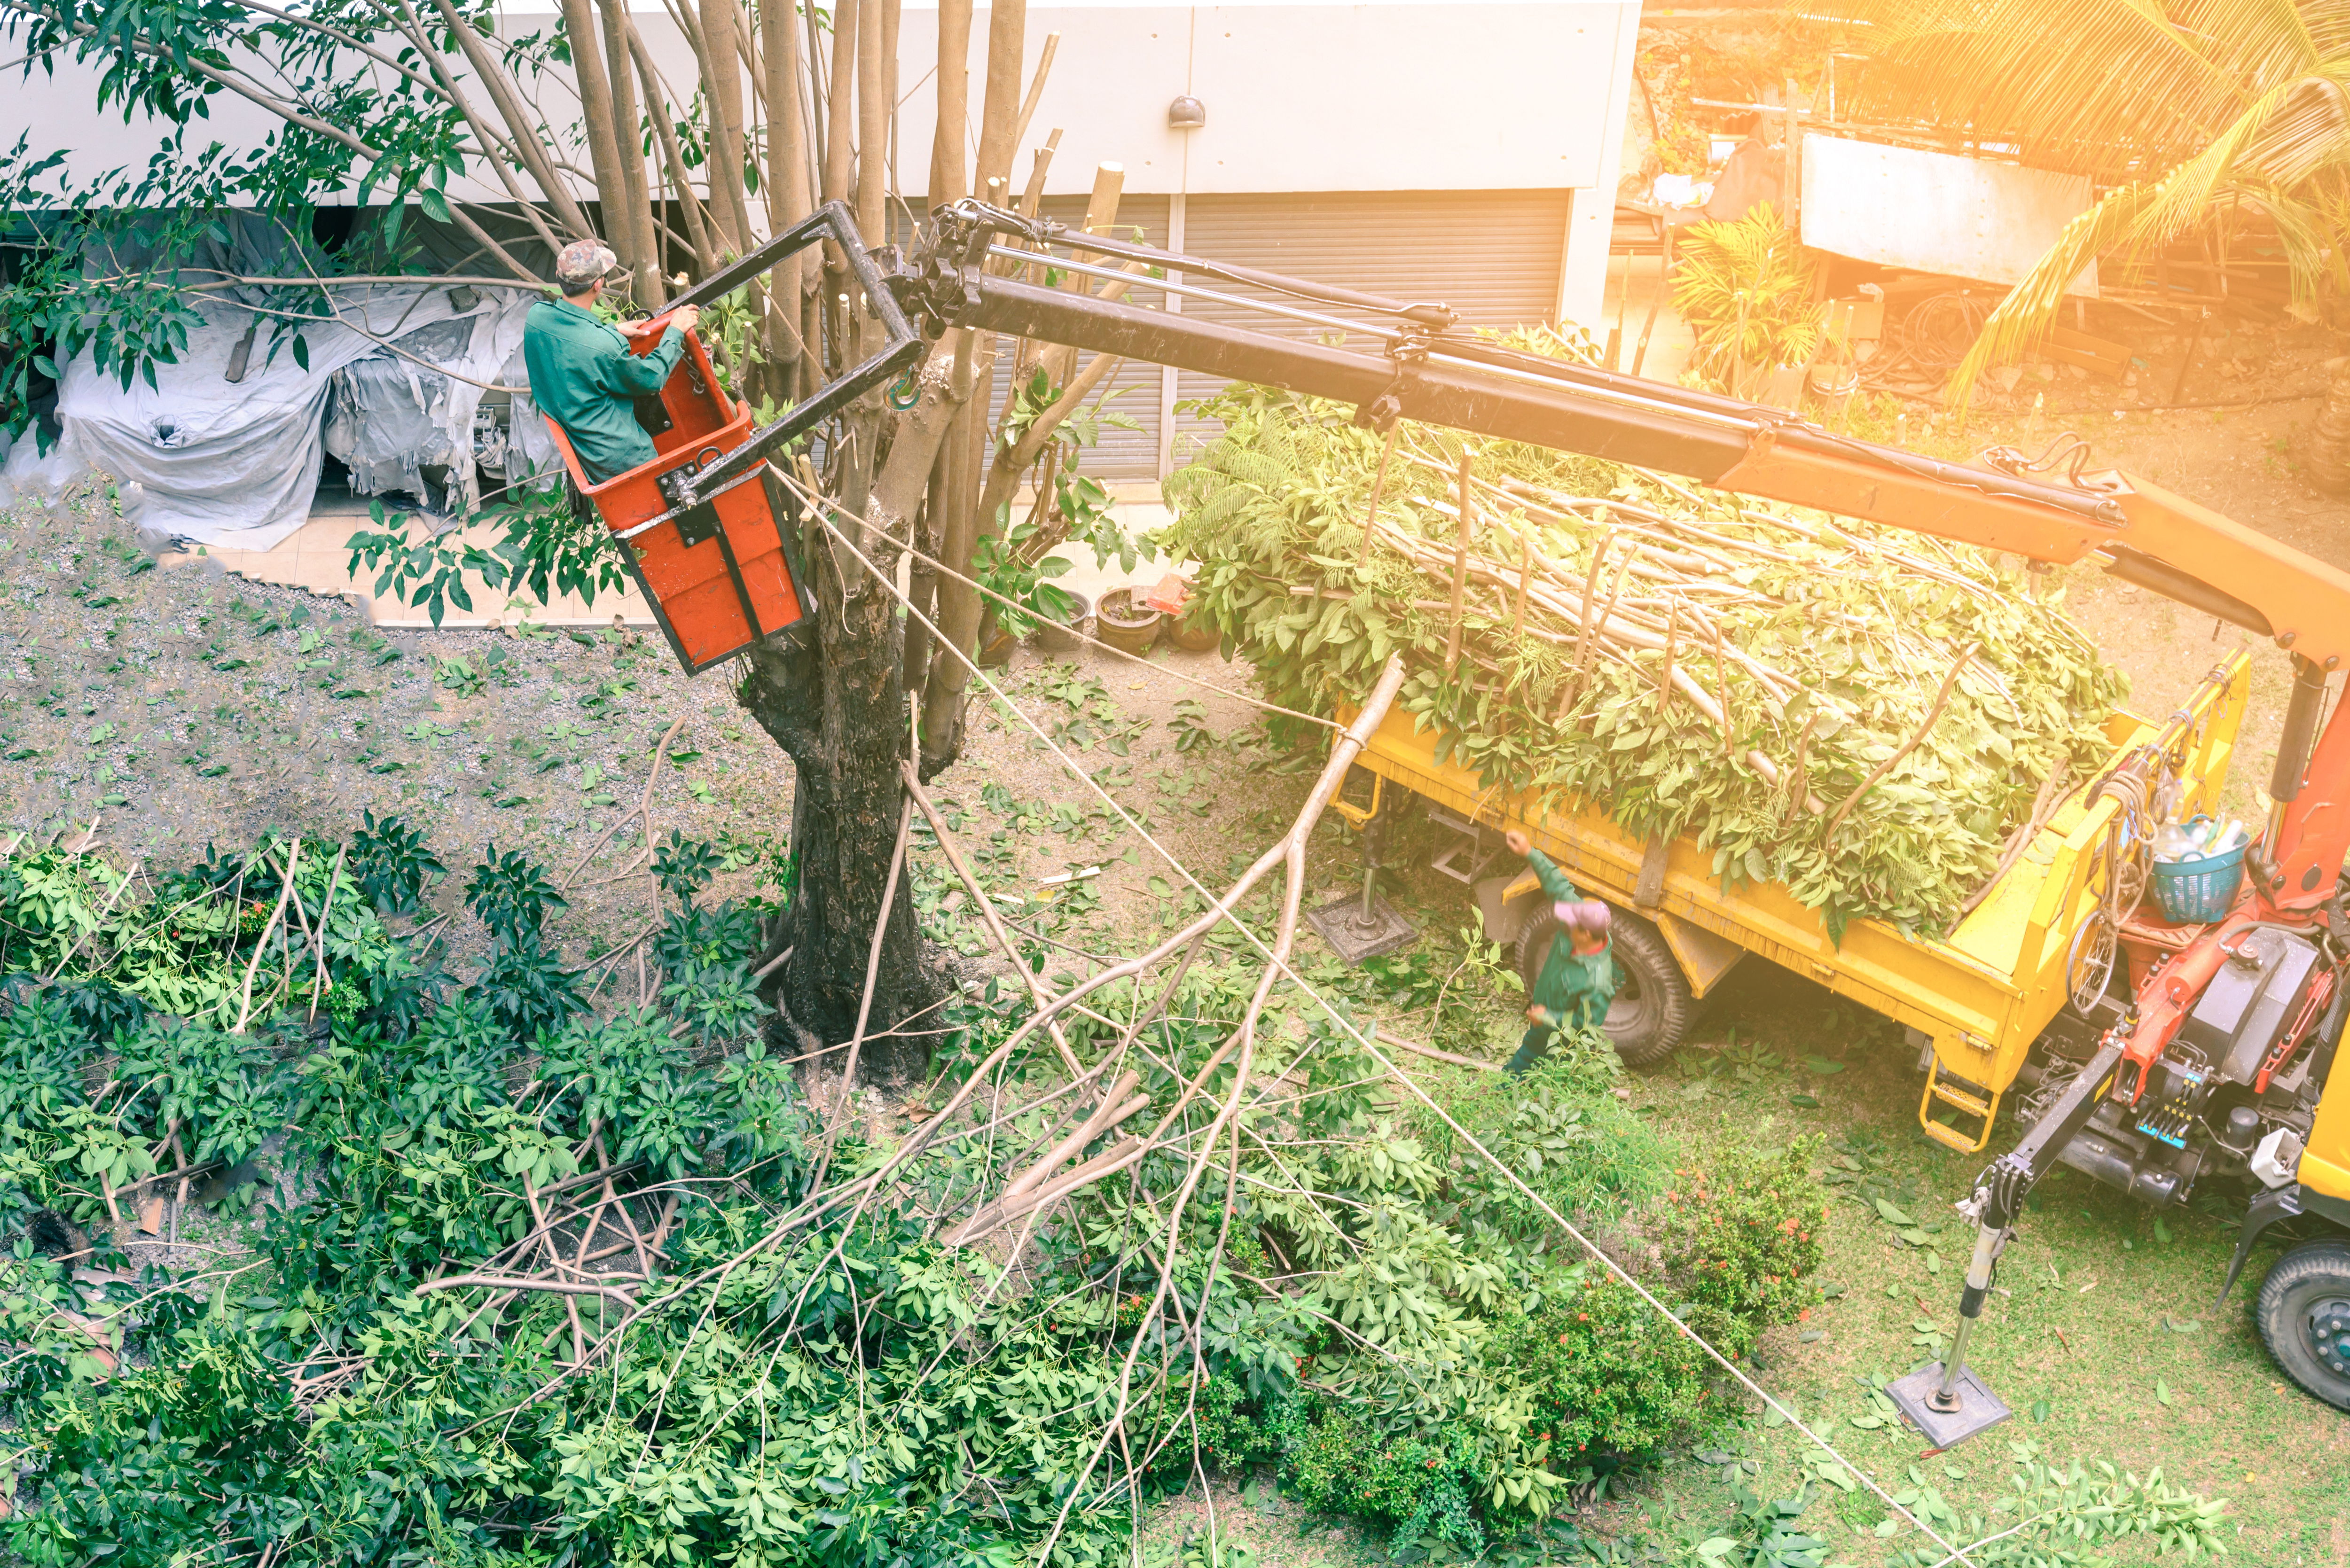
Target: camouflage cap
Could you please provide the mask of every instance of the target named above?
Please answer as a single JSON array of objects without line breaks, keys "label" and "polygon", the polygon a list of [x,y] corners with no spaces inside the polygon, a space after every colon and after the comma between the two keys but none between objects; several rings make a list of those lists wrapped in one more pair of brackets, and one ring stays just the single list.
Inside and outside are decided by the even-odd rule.
[{"label": "camouflage cap", "polygon": [[612,271],[618,264],[615,254],[608,246],[594,239],[576,241],[563,249],[556,257],[555,271],[556,283],[567,293],[577,293]]}]

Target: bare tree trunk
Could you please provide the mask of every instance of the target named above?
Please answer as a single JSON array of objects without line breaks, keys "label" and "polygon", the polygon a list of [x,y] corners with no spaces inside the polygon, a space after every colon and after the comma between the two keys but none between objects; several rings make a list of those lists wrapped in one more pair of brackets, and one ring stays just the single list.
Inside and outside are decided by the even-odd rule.
[{"label": "bare tree trunk", "polygon": [[935,96],[937,109],[927,191],[927,204],[934,208],[969,195],[967,144],[968,88],[972,0],[940,0],[938,17],[939,37]]},{"label": "bare tree trunk", "polygon": [[599,26],[590,0],[561,0],[565,27],[584,119],[606,235],[621,264],[634,275],[638,270],[638,231],[632,213],[628,209],[628,185],[621,168],[609,78],[603,62]]},{"label": "bare tree trunk", "polygon": [[897,160],[899,146],[899,57],[902,0],[882,0],[883,99],[885,111],[885,145],[883,151],[886,194],[893,198],[899,195]]},{"label": "bare tree trunk", "polygon": [[[661,237],[651,213],[651,192],[645,164],[642,121],[627,36],[626,0],[601,0],[599,14],[607,65],[625,213],[633,237],[635,296],[639,304],[651,308],[667,298]],[[609,223],[611,196],[606,192],[606,216]]]},{"label": "bare tree trunk", "polygon": [[650,118],[671,185],[675,193],[690,242],[695,252],[698,269],[706,275],[716,268],[715,252],[697,199],[691,188],[662,81],[638,31],[631,23],[628,27],[629,47],[646,95]]},{"label": "bare tree trunk", "polygon": [[[986,200],[1004,202],[1020,108],[1026,0],[998,0],[991,8],[980,140],[972,189]],[[943,563],[967,576],[977,536],[987,523],[975,514],[979,474],[987,459],[986,402],[993,379],[994,357],[989,335],[977,335],[969,361],[974,383],[970,390],[967,417],[957,426],[962,450],[955,462],[959,483],[950,487],[939,529]],[[928,776],[958,756],[962,737],[962,698],[970,674],[961,660],[938,655],[924,688],[921,723],[922,764]],[[975,589],[952,576],[941,576],[937,588],[937,620],[941,638],[968,656],[975,651],[982,606]]]},{"label": "bare tree trunk", "polygon": [[1003,180],[1008,192],[1010,171],[1015,150],[1024,61],[1025,0],[991,5],[987,69],[974,188],[984,194],[993,180]]},{"label": "bare tree trunk", "polygon": [[527,110],[503,63],[449,0],[434,0],[435,5],[505,121],[514,148],[561,221],[575,237],[589,237],[595,233],[583,210],[558,176],[539,140],[537,121]]},{"label": "bare tree trunk", "polygon": [[[887,0],[860,0],[858,14],[857,64],[858,126],[853,207],[860,234],[868,248],[887,244],[887,146],[889,109],[883,36]],[[876,350],[880,337],[879,323],[860,315],[859,358]]]},{"label": "bare tree trunk", "polygon": [[735,256],[747,252],[753,234],[743,178],[743,99],[734,0],[702,0],[701,21],[706,54],[703,61],[708,151],[707,174],[713,213],[719,222],[724,245]]},{"label": "bare tree trunk", "polygon": [[432,45],[420,18],[405,5],[390,14],[427,62],[446,96],[463,117],[501,183],[536,234],[552,250],[559,250],[564,243],[546,221],[537,204],[527,200],[505,155],[512,150],[490,130],[450,68],[442,51]]},{"label": "bare tree trunk", "polygon": [[[760,43],[765,82],[767,175],[765,192],[771,233],[781,234],[808,216],[807,151],[803,135],[798,87],[800,67],[796,11],[790,0],[760,0]],[[780,370],[780,396],[796,399],[803,348],[800,333],[800,256],[782,260],[770,274],[770,308],[767,337],[769,358]]]},{"label": "bare tree trunk", "polygon": [[[841,548],[809,550],[819,622],[816,640],[785,654],[764,645],[752,649],[736,700],[795,761],[795,781],[792,842],[798,881],[777,940],[791,945],[794,955],[771,981],[775,999],[797,1023],[830,1042],[847,1039],[855,1026],[867,960],[887,884],[903,787],[898,770],[909,744],[909,707],[901,680],[899,603],[872,576],[893,573],[911,517],[927,485],[934,457],[956,410],[953,369],[962,333],[941,341],[920,374],[920,400],[898,419],[889,454],[862,508],[864,523],[835,518],[872,563],[870,570]],[[899,1082],[922,1073],[930,1057],[926,1034],[889,1033],[913,1019],[915,1032],[935,1024],[925,1013],[949,989],[943,960],[922,942],[910,892],[902,886],[890,903],[861,1064],[867,1076]]]}]

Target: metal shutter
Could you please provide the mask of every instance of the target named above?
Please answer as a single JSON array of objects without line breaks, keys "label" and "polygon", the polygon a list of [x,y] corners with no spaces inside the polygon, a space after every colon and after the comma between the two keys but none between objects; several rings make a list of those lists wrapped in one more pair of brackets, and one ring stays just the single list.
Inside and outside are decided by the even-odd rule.
[{"label": "metal shutter", "polygon": [[[1130,431],[1105,426],[1098,444],[1083,452],[1079,472],[1102,482],[1155,479],[1160,439],[1161,377],[1159,366],[1128,361],[1118,367],[1097,394],[1110,397],[1104,411],[1132,418],[1140,428]],[[1120,202],[1118,237],[1133,240],[1154,245],[1166,245],[1169,202],[1164,195],[1128,195]],[[1064,197],[1047,196],[1042,203],[1041,216],[1076,227],[1084,221],[1087,198],[1076,194]],[[1003,339],[990,406],[991,423],[999,416],[1009,391],[1009,363],[1014,344]],[[1160,302],[1157,292],[1136,289],[1127,298],[1154,306]]]},{"label": "metal shutter", "polygon": [[[1409,301],[1439,300],[1453,307],[1469,326],[1502,328],[1550,320],[1555,313],[1571,195],[1564,190],[1191,195],[1187,200],[1182,251],[1203,259],[1243,265]],[[1180,307],[1187,313],[1293,337],[1308,337],[1324,329],[1240,310],[1218,302],[1187,297]],[[1212,422],[1179,413],[1173,462],[1180,467],[1201,439],[1219,433]],[[1215,379],[1183,371],[1177,376],[1177,397],[1188,400],[1211,394],[1222,384]],[[1199,278],[1201,285],[1247,297],[1272,297],[1241,286]]]}]

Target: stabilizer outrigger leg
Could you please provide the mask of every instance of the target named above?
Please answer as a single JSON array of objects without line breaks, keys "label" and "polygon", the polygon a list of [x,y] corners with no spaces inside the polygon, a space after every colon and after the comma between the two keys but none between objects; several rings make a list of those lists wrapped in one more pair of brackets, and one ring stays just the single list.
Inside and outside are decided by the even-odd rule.
[{"label": "stabilizer outrigger leg", "polygon": [[1938,1449],[1950,1448],[2007,1419],[2012,1412],[1966,1363],[1966,1353],[1992,1287],[1998,1258],[2011,1237],[2030,1191],[2090,1116],[2123,1055],[2123,1044],[2112,1035],[2019,1144],[1981,1172],[1971,1198],[1958,1208],[1978,1225],[1961,1296],[1959,1324],[1946,1360],[1934,1361],[1889,1385],[1886,1392],[1901,1412]]}]

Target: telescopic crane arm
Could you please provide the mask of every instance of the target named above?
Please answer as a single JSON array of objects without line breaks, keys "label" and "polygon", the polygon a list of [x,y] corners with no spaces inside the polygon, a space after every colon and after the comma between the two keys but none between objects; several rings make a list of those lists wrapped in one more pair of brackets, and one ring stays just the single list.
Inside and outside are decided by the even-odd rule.
[{"label": "telescopic crane arm", "polygon": [[[2350,724],[2336,718],[2311,751],[2327,675],[2350,659],[2350,576],[2191,502],[2119,472],[2036,479],[2019,458],[2008,469],[1952,463],[1830,432],[1783,410],[1521,352],[1461,329],[1444,306],[1382,298],[1035,222],[972,201],[938,210],[932,232],[908,259],[891,258],[890,289],[924,328],[976,327],[1357,404],[1358,421],[1382,429],[1399,417],[1659,470],[1729,491],[1799,504],[2061,565],[2096,556],[2108,573],[2276,641],[2300,671],[2271,794],[2279,804],[2255,877],[2274,910],[2307,914],[2329,904],[2350,840]],[[1108,277],[1132,276],[1079,255],[1144,265],[1169,294],[1214,299],[1380,343],[1376,349],[1289,338],[1231,323],[1027,282],[1021,275],[1038,265]],[[1281,298],[1235,298],[1211,285],[1236,283]]]}]

